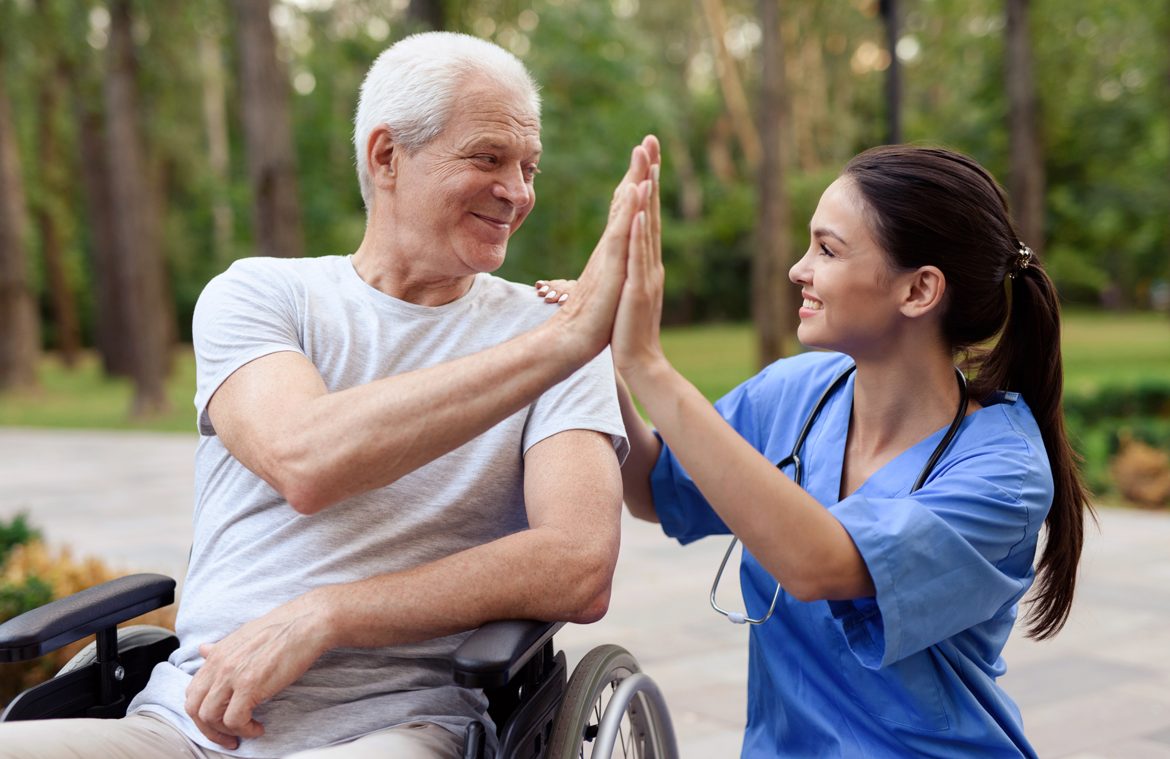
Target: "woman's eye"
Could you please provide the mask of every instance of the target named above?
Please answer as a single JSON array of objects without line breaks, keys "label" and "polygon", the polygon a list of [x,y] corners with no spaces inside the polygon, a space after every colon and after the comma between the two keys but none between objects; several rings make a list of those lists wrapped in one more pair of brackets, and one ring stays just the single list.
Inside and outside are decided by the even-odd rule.
[{"label": "woman's eye", "polygon": [[819,246],[822,253],[833,258],[835,254],[828,248],[829,247],[822,242]]}]

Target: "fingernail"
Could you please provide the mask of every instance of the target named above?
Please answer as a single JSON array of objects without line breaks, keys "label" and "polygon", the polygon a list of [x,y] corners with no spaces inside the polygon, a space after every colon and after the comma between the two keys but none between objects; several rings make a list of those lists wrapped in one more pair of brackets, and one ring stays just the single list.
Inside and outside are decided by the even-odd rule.
[{"label": "fingernail", "polygon": [[652,180],[656,185],[659,181],[660,171],[660,164],[655,164],[651,166],[651,176]]},{"label": "fingernail", "polygon": [[557,291],[553,290],[548,293],[546,297],[552,299],[550,298],[555,298],[557,295]]},{"label": "fingernail", "polygon": [[557,299],[557,303],[562,303],[566,301],[568,297],[569,293],[564,293]]},{"label": "fingernail", "polygon": [[543,285],[537,290],[537,294],[542,296],[546,294],[549,289],[547,285]]},{"label": "fingernail", "polygon": [[636,219],[639,225],[645,225],[646,221],[646,213],[644,210],[638,212]]}]

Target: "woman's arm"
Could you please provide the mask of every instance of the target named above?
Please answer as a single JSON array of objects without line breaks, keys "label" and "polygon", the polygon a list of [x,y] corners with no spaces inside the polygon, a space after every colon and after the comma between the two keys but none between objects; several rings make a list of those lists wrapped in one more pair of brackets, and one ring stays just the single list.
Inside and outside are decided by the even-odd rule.
[{"label": "woman's arm", "polygon": [[611,342],[615,365],[662,437],[717,514],[769,572],[795,597],[804,600],[859,598],[873,594],[874,588],[868,569],[847,531],[824,507],[753,448],[669,362],[662,349],[659,332],[665,274],[661,256],[657,173],[653,171],[649,215],[638,214],[632,226],[626,279],[620,299]]},{"label": "woman's arm", "polygon": [[650,476],[662,448],[661,442],[641,417],[622,377],[618,373],[615,378],[622,416],[630,447],[629,453],[621,469],[624,493],[623,500],[632,515],[642,520],[654,522],[659,522],[650,483]]},{"label": "woman's arm", "polygon": [[[614,374],[622,416],[630,448],[629,453],[621,469],[624,493],[624,502],[632,515],[646,521],[659,522],[650,485],[650,476],[662,448],[661,442],[642,418],[620,374]],[[576,287],[576,280],[552,279],[535,282],[536,294],[550,303],[564,303]]]}]

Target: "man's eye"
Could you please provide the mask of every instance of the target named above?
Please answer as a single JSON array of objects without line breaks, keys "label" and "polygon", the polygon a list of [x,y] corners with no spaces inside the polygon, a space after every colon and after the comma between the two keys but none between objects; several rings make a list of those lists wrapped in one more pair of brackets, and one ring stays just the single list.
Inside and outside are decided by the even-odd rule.
[{"label": "man's eye", "polygon": [[525,174],[527,178],[531,181],[535,179],[535,176],[541,173],[537,166],[533,165],[525,168]]},{"label": "man's eye", "polygon": [[489,154],[480,154],[475,156],[476,160],[493,166],[497,164],[498,160],[496,156]]}]

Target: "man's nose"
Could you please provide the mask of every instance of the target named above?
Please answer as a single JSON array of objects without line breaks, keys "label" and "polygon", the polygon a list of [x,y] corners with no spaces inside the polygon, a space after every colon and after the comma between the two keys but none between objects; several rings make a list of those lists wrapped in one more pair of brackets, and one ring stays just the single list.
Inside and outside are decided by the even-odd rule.
[{"label": "man's nose", "polygon": [[527,206],[530,195],[530,188],[527,182],[522,169],[518,167],[502,173],[494,188],[494,196],[507,201],[517,207]]}]

